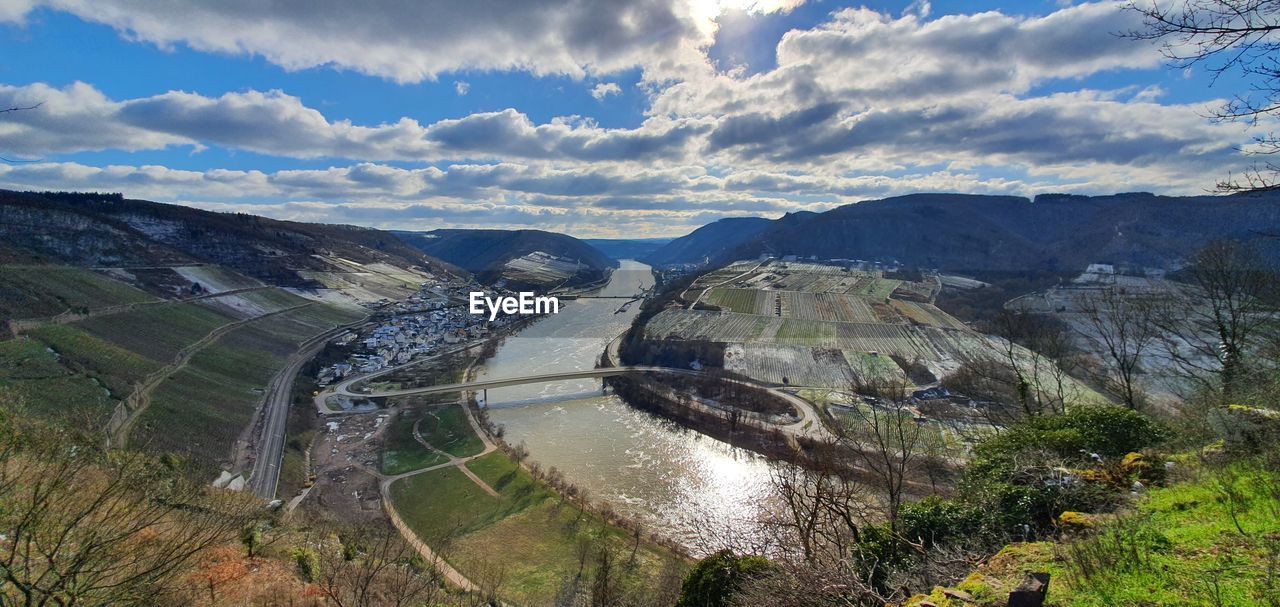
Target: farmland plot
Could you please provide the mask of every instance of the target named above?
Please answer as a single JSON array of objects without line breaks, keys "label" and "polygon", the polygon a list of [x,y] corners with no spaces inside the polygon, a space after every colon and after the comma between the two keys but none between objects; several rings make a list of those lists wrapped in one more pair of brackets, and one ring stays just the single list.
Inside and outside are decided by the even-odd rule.
[{"label": "farmland plot", "polygon": [[730,342],[759,340],[779,320],[755,315],[712,312],[693,310],[670,309],[657,314],[646,326],[645,332],[648,337],[659,339],[668,338]]},{"label": "farmland plot", "polygon": [[852,374],[843,354],[838,350],[827,348],[811,348],[753,343],[729,345],[725,353],[725,368],[760,381],[778,384],[821,387],[843,387],[848,385]]},{"label": "farmland plot", "polygon": [[713,304],[733,312],[748,314],[772,314],[765,311],[772,297],[767,292],[750,289],[724,288],[715,288],[708,293],[707,300]]}]

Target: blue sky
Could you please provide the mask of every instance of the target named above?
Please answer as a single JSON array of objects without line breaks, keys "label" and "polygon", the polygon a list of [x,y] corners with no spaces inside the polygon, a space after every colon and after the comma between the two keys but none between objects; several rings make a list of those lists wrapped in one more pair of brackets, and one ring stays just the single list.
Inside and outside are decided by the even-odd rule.
[{"label": "blue sky", "polygon": [[1249,140],[1242,126],[1209,123],[1203,115],[1241,85],[1228,79],[1212,86],[1203,70],[1170,69],[1153,45],[1113,35],[1139,23],[1112,3],[1016,2],[854,2],[647,0],[640,2],[443,2],[307,3],[277,11],[252,2],[193,3],[131,0],[0,2],[0,103],[41,107],[5,115],[0,125],[0,156],[19,161],[0,166],[0,187],[123,191],[128,196],[301,220],[344,222],[403,229],[450,227],[540,227],[585,236],[674,236],[720,217],[814,210],[919,190],[1031,194],[1050,191],[1094,193],[1141,189],[1167,193],[1199,193],[1245,161],[1235,148]]}]

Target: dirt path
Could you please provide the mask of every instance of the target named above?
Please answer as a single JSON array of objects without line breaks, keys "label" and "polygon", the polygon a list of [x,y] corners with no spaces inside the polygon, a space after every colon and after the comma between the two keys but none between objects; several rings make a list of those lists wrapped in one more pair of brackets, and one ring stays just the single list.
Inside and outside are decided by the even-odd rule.
[{"label": "dirt path", "polygon": [[89,311],[83,314],[68,310],[52,317],[21,319],[11,320],[10,324],[14,331],[15,335],[50,324],[67,324],[98,317],[121,313],[143,308],[186,303],[197,301],[241,294],[248,292],[276,288],[268,286],[258,286],[231,290],[214,293],[209,293],[182,299],[162,299],[114,305]]},{"label": "dirt path", "polygon": [[457,466],[461,472],[480,488],[493,497],[501,499],[501,495],[466,467],[465,462],[487,454],[493,450],[490,445],[486,445],[484,450],[479,454],[463,459],[435,447],[423,438],[419,429],[421,418],[413,425],[413,435],[416,441],[428,449],[447,457],[453,465]]},{"label": "dirt path", "polygon": [[411,528],[402,520],[391,501],[389,488],[394,479],[388,478],[379,483],[385,512],[392,523],[408,543],[433,567],[451,584],[467,592],[479,592],[480,588],[460,572],[454,568],[417,537]]},{"label": "dirt path", "polygon": [[691,303],[689,305],[687,309],[693,310],[701,299],[711,290],[718,287],[732,282],[757,270],[765,264],[761,262],[749,270],[713,285],[709,286],[701,291],[696,299]]},{"label": "dirt path", "polygon": [[195,355],[227,333],[258,320],[290,312],[313,305],[315,301],[306,303],[225,324],[214,329],[197,341],[190,344],[181,349],[170,363],[151,373],[138,384],[130,395],[117,406],[107,426],[108,441],[113,445],[124,446],[131,430],[140,416],[149,406],[152,393],[169,376],[183,369]]}]

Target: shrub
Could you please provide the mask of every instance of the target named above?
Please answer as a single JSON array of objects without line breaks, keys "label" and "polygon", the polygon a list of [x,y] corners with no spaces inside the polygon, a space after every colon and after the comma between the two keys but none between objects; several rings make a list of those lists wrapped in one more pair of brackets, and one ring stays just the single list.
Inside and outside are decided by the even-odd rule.
[{"label": "shrub", "polygon": [[929,496],[917,502],[905,504],[900,513],[899,524],[904,536],[910,539],[922,541],[926,547],[953,539],[966,537],[977,531],[981,524],[983,513],[972,507],[954,500],[943,499],[937,496]]},{"label": "shrub", "polygon": [[684,580],[676,607],[725,607],[729,605],[732,595],[739,590],[744,581],[763,575],[771,568],[770,562],[764,557],[748,555],[739,556],[728,550],[722,550],[703,559],[696,564]]},{"label": "shrub", "polygon": [[308,548],[297,548],[292,553],[299,575],[302,579],[308,582],[315,582],[318,578],[320,566],[317,554],[312,550]]}]

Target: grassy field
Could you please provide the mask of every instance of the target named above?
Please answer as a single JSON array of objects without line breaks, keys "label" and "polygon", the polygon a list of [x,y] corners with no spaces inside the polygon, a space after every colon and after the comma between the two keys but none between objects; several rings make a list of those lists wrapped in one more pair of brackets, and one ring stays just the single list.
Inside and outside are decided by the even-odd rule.
[{"label": "grassy field", "polygon": [[708,292],[707,298],[710,303],[734,312],[749,314],[757,314],[757,291],[750,289],[716,288]]},{"label": "grassy field", "polygon": [[193,462],[211,470],[217,463],[226,459],[235,440],[250,421],[254,410],[263,397],[263,390],[300,344],[333,326],[316,315],[310,307],[251,322],[228,333],[193,356],[186,367],[168,377],[154,392],[151,403],[131,435],[131,442],[158,451],[169,451],[188,455]]},{"label": "grassy field", "polygon": [[477,454],[483,450],[484,446],[482,442],[473,432],[467,419],[467,414],[461,405],[448,405],[426,410],[419,425],[419,431],[423,438],[433,446],[457,457],[465,457]]},{"label": "grassy field", "polygon": [[[498,594],[519,604],[551,604],[563,580],[577,571],[579,547],[594,542],[606,542],[620,551],[629,550],[630,537],[564,501],[543,486],[501,452],[495,452],[467,463],[468,468],[501,494],[497,499],[487,494],[453,466],[403,479],[393,484],[390,491],[397,509],[407,524],[465,574],[474,576],[501,570],[503,582]],[[637,552],[637,567],[647,575],[656,575],[670,555],[642,543]]]},{"label": "grassy field", "polygon": [[42,318],[54,316],[68,310],[92,310],[121,304],[150,301],[156,298],[131,286],[86,269],[54,266],[0,266],[0,318]]},{"label": "grassy field", "polygon": [[875,301],[882,301],[889,298],[893,291],[897,288],[901,281],[892,279],[876,278],[872,278],[860,284],[854,293]]},{"label": "grassy field", "polygon": [[165,379],[153,393],[150,405],[142,415],[130,438],[131,444],[155,451],[179,453],[190,457],[193,464],[211,469],[228,456],[231,445],[250,420],[255,407],[262,397],[261,389],[265,387],[274,373],[283,365],[284,359],[259,350],[235,347],[234,334],[244,329],[228,334],[229,341],[216,343],[197,353],[183,369]]},{"label": "grassy field", "polygon": [[423,415],[422,411],[405,409],[395,416],[385,435],[381,464],[381,469],[384,474],[393,475],[399,474],[448,462],[448,458],[440,453],[428,449],[416,440],[413,434],[413,426]]},{"label": "grassy field", "polygon": [[779,341],[798,342],[807,345],[817,345],[821,343],[834,343],[836,332],[834,324],[818,321],[810,321],[794,319],[786,319],[778,331],[776,336]]}]

